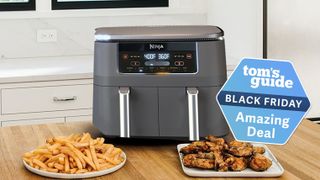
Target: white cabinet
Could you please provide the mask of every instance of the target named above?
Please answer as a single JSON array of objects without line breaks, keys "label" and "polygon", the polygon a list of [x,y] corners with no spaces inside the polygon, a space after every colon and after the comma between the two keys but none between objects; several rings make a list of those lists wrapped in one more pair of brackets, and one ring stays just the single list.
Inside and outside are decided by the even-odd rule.
[{"label": "white cabinet", "polygon": [[0,84],[0,91],[1,98],[0,102],[1,112],[0,117],[1,127],[10,126],[21,125],[36,124],[61,123],[79,121],[92,121],[92,106],[93,86],[92,79],[81,79],[79,80],[53,81],[41,82],[19,83]]}]

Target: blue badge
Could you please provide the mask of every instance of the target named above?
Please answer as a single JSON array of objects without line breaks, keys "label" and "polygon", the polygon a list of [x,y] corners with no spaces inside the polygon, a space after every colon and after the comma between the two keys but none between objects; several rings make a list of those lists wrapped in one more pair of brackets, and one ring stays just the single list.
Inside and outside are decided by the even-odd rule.
[{"label": "blue badge", "polygon": [[217,95],[217,100],[224,115],[235,138],[240,141],[244,141],[271,144],[286,144],[310,107],[310,102],[294,68],[290,61],[280,61],[264,59],[259,59],[245,58],[240,63]]}]

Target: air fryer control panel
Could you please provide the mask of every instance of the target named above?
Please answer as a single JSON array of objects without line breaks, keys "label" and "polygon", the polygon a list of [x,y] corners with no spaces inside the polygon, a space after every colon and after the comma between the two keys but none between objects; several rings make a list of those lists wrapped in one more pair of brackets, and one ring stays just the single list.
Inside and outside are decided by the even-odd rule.
[{"label": "air fryer control panel", "polygon": [[125,42],[119,43],[119,73],[148,73],[152,74],[161,73],[197,73],[197,54],[196,52],[197,48],[196,42],[135,42]]}]

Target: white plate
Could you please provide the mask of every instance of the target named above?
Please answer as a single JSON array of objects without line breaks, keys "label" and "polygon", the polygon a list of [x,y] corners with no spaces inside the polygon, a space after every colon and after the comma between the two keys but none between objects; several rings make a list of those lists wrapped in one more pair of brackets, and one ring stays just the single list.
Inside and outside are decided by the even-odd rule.
[{"label": "white plate", "polygon": [[29,165],[24,161],[23,162],[23,163],[26,168],[27,169],[32,172],[39,175],[52,178],[69,179],[74,179],[87,178],[91,178],[100,176],[104,175],[109,174],[116,171],[122,167],[123,167],[126,161],[126,156],[124,152],[123,152],[122,156],[124,159],[124,161],[120,164],[111,168],[104,170],[99,171],[91,172],[80,174],[73,174],[59,173],[49,172],[41,170],[34,168]]},{"label": "white plate", "polygon": [[183,155],[184,154],[180,153],[180,149],[190,144],[181,144],[177,145],[177,149],[179,154],[181,165],[184,172],[186,174],[189,176],[196,177],[277,177],[281,176],[284,172],[284,169],[271,152],[267,147],[267,146],[260,144],[255,144],[251,143],[255,146],[259,146],[264,147],[266,151],[264,155],[269,158],[272,162],[272,166],[267,170],[262,172],[258,172],[254,171],[249,168],[246,169],[242,171],[236,172],[234,171],[220,172],[213,170],[205,170],[194,168],[189,168],[184,166],[182,160]]}]

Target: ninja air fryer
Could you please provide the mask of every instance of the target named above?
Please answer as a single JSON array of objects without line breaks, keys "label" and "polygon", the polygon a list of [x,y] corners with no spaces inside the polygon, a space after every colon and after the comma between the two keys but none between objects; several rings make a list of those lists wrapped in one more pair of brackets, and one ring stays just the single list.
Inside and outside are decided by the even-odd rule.
[{"label": "ninja air fryer", "polygon": [[202,137],[210,134],[220,136],[228,134],[228,127],[215,99],[216,95],[226,80],[226,68],[225,47],[222,28],[212,26],[162,26],[160,27],[109,27],[96,29],[94,59],[94,90],[93,123],[104,135],[112,137],[134,138],[163,138],[167,139],[186,138],[190,140],[197,140]]}]

